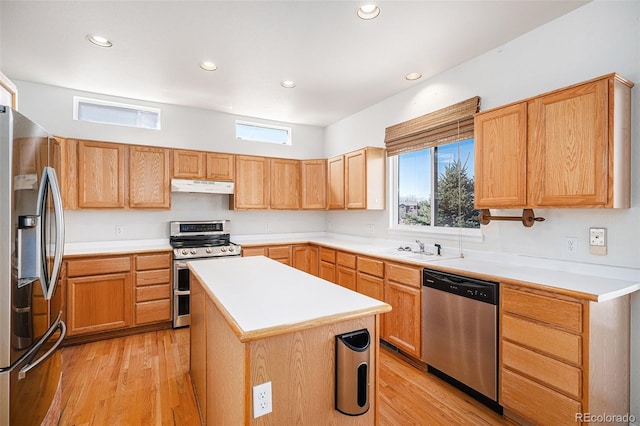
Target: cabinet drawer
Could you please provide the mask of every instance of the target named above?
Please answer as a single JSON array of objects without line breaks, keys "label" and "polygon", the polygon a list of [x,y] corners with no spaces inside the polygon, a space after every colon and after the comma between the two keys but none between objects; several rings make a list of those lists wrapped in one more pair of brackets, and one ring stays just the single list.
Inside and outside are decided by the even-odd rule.
[{"label": "cabinet drawer", "polygon": [[162,253],[146,255],[140,255],[136,256],[136,270],[141,271],[149,270],[170,268],[171,266],[172,255],[169,251],[168,253]]},{"label": "cabinet drawer", "polygon": [[290,247],[288,246],[275,246],[273,247],[268,247],[268,257],[276,260],[283,259],[289,259],[290,255]]},{"label": "cabinet drawer", "polygon": [[555,325],[574,331],[578,333],[582,332],[582,303],[570,301],[517,290],[506,287],[503,287],[502,310],[543,322]]},{"label": "cabinet drawer", "polygon": [[386,263],[386,279],[397,282],[417,288],[421,288],[421,276],[422,268],[414,268],[407,266],[398,264],[390,263]]},{"label": "cabinet drawer", "polygon": [[358,257],[358,271],[381,278],[384,277],[384,261],[363,257]]},{"label": "cabinet drawer", "polygon": [[117,273],[130,271],[131,267],[131,260],[129,256],[124,257],[97,257],[89,259],[75,260],[68,261],[67,270],[67,276],[72,277],[98,275]]},{"label": "cabinet drawer", "polygon": [[149,302],[136,303],[136,324],[140,324],[164,321],[169,321],[171,318],[171,308],[170,299],[162,299],[164,300],[148,301]]},{"label": "cabinet drawer", "polygon": [[582,413],[581,405],[579,402],[523,377],[507,369],[502,369],[501,388],[501,394],[500,403],[506,408],[526,418],[537,425],[550,426],[576,424],[575,419],[576,413]]},{"label": "cabinet drawer", "polygon": [[136,288],[136,302],[143,302],[152,300],[165,299],[170,299],[171,295],[171,286],[168,282],[167,284],[156,285],[141,287]]},{"label": "cabinet drawer", "polygon": [[320,260],[323,261],[331,263],[335,263],[336,261],[336,251],[331,249],[323,248],[325,247],[320,247]]},{"label": "cabinet drawer", "polygon": [[154,270],[139,272],[136,273],[136,286],[143,286],[159,284],[170,283],[171,281],[171,269],[162,269],[160,270]]},{"label": "cabinet drawer", "polygon": [[571,363],[580,367],[582,360],[581,337],[567,332],[506,314],[502,315],[502,339],[508,339],[538,351],[548,354]]},{"label": "cabinet drawer", "polygon": [[348,268],[355,269],[356,267],[356,257],[355,255],[343,252],[337,252],[336,257],[336,262],[337,264]]},{"label": "cabinet drawer", "polygon": [[251,256],[266,256],[267,252],[266,247],[242,247],[242,256],[246,257]]},{"label": "cabinet drawer", "polygon": [[522,373],[556,389],[569,396],[578,400],[581,398],[582,373],[581,369],[524,348],[504,340],[502,347],[502,357],[504,366]]}]

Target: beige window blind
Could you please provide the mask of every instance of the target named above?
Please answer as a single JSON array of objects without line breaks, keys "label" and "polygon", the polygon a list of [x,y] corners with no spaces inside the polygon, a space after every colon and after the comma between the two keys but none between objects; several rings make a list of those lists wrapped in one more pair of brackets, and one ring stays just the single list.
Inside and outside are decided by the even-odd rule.
[{"label": "beige window blind", "polygon": [[386,128],[385,135],[385,143],[388,156],[425,149],[474,137],[474,114],[479,111],[480,97],[477,96],[434,112]]}]

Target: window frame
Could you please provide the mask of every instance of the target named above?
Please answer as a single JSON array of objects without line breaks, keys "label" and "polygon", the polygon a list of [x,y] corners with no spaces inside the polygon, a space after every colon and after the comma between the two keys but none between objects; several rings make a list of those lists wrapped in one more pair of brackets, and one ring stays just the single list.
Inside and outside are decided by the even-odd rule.
[{"label": "window frame", "polygon": [[[251,141],[255,142],[268,143],[273,145],[292,146],[292,129],[291,127],[247,121],[245,120],[235,120],[234,131],[235,129],[235,139],[238,141]],[[282,130],[286,131],[287,135],[287,140],[284,142],[277,142],[263,139],[259,139],[245,138],[238,137],[238,125],[250,126],[258,128],[276,130]]]},{"label": "window frame", "polygon": [[[118,126],[130,127],[149,130],[161,130],[161,109],[137,105],[92,98],[77,96],[73,96],[73,119],[77,121],[83,121],[89,123],[95,123]],[[81,103],[97,106],[101,106],[125,109],[134,111],[152,113],[157,115],[157,127],[150,127],[107,121],[85,120],[79,118],[80,106]]]},{"label": "window frame", "polygon": [[[399,173],[398,163],[399,155],[395,155],[388,157],[389,182],[388,193],[391,194],[388,207],[390,211],[388,233],[400,235],[414,235],[418,234],[427,237],[431,236],[435,238],[447,240],[459,240],[461,237],[463,241],[476,242],[482,242],[484,238],[482,231],[482,225],[478,228],[471,228],[449,227],[437,226],[433,223],[427,226],[423,225],[407,225],[398,223],[399,217],[398,207],[399,201],[399,193],[398,186],[399,180],[398,171]],[[437,171],[435,147],[426,148],[431,151],[430,157],[432,174],[431,185],[432,194],[435,195],[435,187],[437,180]],[[433,211],[436,207],[435,203],[431,203],[432,218],[435,218]]]}]

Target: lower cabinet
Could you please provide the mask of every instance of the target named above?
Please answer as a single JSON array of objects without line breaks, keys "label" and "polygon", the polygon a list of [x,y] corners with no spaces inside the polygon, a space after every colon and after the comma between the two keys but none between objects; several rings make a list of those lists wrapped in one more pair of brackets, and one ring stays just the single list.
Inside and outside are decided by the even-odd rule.
[{"label": "lower cabinet", "polygon": [[320,247],[319,252],[319,277],[335,284],[336,280],[336,252],[335,250],[323,247]]},{"label": "lower cabinet", "polygon": [[519,418],[538,425],[581,424],[586,417],[579,417],[582,413],[601,414],[624,414],[629,412],[629,360],[630,344],[629,340],[630,308],[629,295],[604,302],[593,302],[551,292],[536,290],[501,282],[500,383],[499,401],[505,409],[505,416]]},{"label": "lower cabinet", "polygon": [[319,276],[319,251],[318,247],[307,245],[294,245],[291,249],[292,266],[295,268],[316,276]]},{"label": "lower cabinet", "polygon": [[115,257],[93,257],[88,259],[70,260],[67,264],[67,309],[66,316],[69,336],[107,331],[130,327],[133,323],[133,313],[131,267],[131,256],[117,256]]},{"label": "lower cabinet", "polygon": [[392,311],[385,314],[383,318],[382,338],[408,354],[417,358],[421,358],[421,276],[422,268],[389,262],[385,262],[384,301],[392,306]]},{"label": "lower cabinet", "polygon": [[171,319],[171,252],[161,252],[119,255],[99,255],[73,258],[65,261],[66,269],[66,294],[65,315],[69,337],[90,335],[90,334],[124,330],[130,328],[134,333],[137,326],[168,323]]},{"label": "lower cabinet", "polygon": [[356,255],[346,252],[338,251],[336,254],[336,284],[340,285],[351,290],[356,291]]},{"label": "lower cabinet", "polygon": [[356,291],[360,293],[379,300],[383,300],[384,296],[384,261],[367,257],[358,256],[357,263],[357,274]]},{"label": "lower cabinet", "polygon": [[275,245],[273,246],[258,246],[242,247],[242,256],[246,257],[251,256],[265,256],[289,266],[293,265],[292,264],[291,253],[291,245]]}]

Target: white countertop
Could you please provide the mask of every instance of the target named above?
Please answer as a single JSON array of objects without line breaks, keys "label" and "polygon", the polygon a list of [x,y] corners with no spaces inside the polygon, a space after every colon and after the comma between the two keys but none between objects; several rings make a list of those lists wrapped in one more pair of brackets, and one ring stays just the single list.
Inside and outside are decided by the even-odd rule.
[{"label": "white countertop", "polygon": [[345,319],[372,315],[388,311],[392,308],[383,302],[360,294],[262,256],[253,256],[206,260],[189,261],[188,266],[204,285],[206,290],[219,308],[227,313],[230,320],[237,325],[236,331],[241,341],[246,341],[284,333],[310,326],[336,322]]},{"label": "white countertop", "polygon": [[86,242],[79,242],[65,243],[64,248],[64,256],[70,256],[100,254],[108,254],[131,253],[149,251],[168,250],[172,250],[168,237],[164,239],[134,240],[120,240],[108,241]]}]

